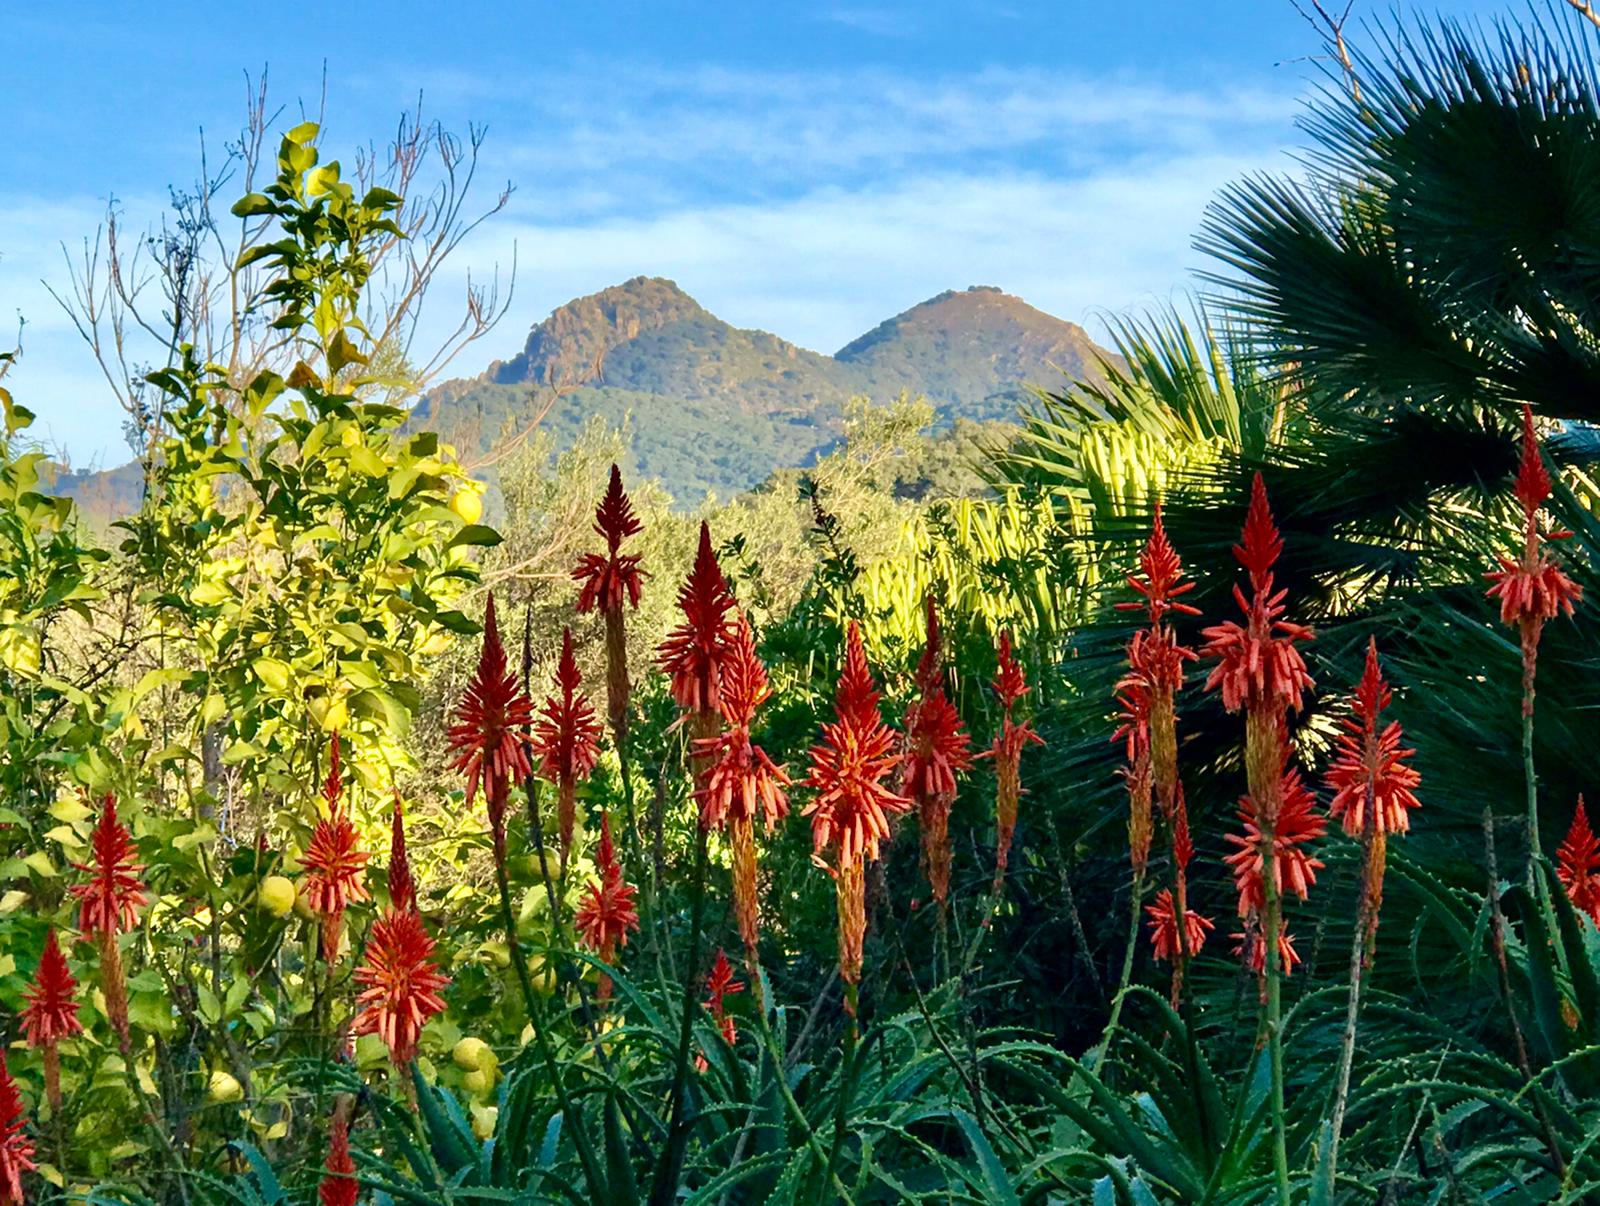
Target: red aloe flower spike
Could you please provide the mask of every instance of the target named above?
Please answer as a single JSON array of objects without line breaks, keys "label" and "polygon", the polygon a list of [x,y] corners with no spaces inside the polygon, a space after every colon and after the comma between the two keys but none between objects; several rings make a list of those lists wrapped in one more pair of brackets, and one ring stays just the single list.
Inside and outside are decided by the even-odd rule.
[{"label": "red aloe flower spike", "polygon": [[815,860],[835,878],[839,924],[840,975],[846,986],[846,1006],[853,1017],[855,989],[861,973],[865,931],[865,861],[878,858],[880,842],[889,835],[890,818],[911,808],[910,801],[891,790],[884,782],[899,763],[894,734],[882,721],[877,692],[864,651],[859,625],[853,619],[848,627],[845,659],[835,701],[836,719],[823,725],[821,742],[812,747],[810,771],[805,783],[818,792],[801,812],[811,818]]},{"label": "red aloe flower spike", "polygon": [[403,1067],[416,1056],[419,1037],[427,1020],[447,1007],[438,993],[450,982],[433,959],[435,944],[415,909],[389,909],[372,927],[362,965],[355,970],[355,980],[362,989],[355,1000],[359,1011],[352,1024],[351,1034],[377,1033],[384,1042],[396,1067]]},{"label": "red aloe flower spike", "polygon": [[[1241,958],[1247,967],[1259,976],[1264,975],[1266,967],[1266,949],[1258,918],[1253,917],[1246,919],[1245,931],[1231,934],[1234,941],[1233,954]],[[1288,975],[1301,960],[1295,948],[1293,936],[1284,928],[1280,928],[1278,942],[1278,964],[1283,973]]]},{"label": "red aloe flower spike", "polygon": [[1525,403],[1521,459],[1514,490],[1525,516],[1524,548],[1520,561],[1499,556],[1500,570],[1485,575],[1492,584],[1487,596],[1500,599],[1502,623],[1520,629],[1524,667],[1524,715],[1531,715],[1537,647],[1543,624],[1562,612],[1571,617],[1576,603],[1582,600],[1582,589],[1541,549],[1541,540],[1561,539],[1571,534],[1557,530],[1541,535],[1537,511],[1551,493],[1551,481],[1542,459],[1530,408]]},{"label": "red aloe flower spike", "polygon": [[1583,799],[1580,794],[1570,829],[1557,851],[1557,876],[1574,907],[1587,914],[1600,926],[1600,843],[1591,830]]},{"label": "red aloe flower spike", "polygon": [[403,803],[396,790],[392,819],[391,848],[387,885],[392,909],[401,910],[416,908],[416,889],[410,868],[405,841]]},{"label": "red aloe flower spike", "polygon": [[87,883],[74,886],[71,891],[81,902],[79,928],[87,935],[113,935],[137,926],[139,908],[149,902],[138,875],[145,867],[135,860],[135,849],[131,832],[117,820],[115,796],[107,794],[92,838],[90,863],[73,865],[91,876]]},{"label": "red aloe flower spike", "polygon": [[[1157,895],[1154,903],[1144,908],[1149,917],[1154,958],[1159,961],[1171,961],[1183,951],[1178,932],[1177,910],[1171,889],[1162,889]],[[1184,909],[1185,936],[1188,957],[1192,958],[1202,950],[1208,933],[1215,927],[1213,922],[1190,909]]]},{"label": "red aloe flower spike", "polygon": [[26,994],[27,1004],[20,1017],[28,1046],[42,1050],[47,1096],[53,1115],[59,1115],[62,1105],[58,1044],[61,1040],[82,1032],[83,1028],[78,1018],[77,983],[60,948],[56,930],[49,931],[34,981]]},{"label": "red aloe flower spike", "polygon": [[355,1175],[356,1169],[350,1154],[348,1136],[348,1124],[342,1114],[336,1114],[330,1125],[329,1147],[324,1166],[325,1171],[318,1190],[320,1206],[356,1206],[359,1197],[360,1183]]},{"label": "red aloe flower spike", "polygon": [[[604,963],[614,964],[619,949],[626,945],[628,932],[639,928],[639,920],[634,903],[636,889],[624,880],[621,866],[616,857],[609,828],[609,814],[603,811],[600,836],[595,859],[599,878],[588,885],[585,896],[575,915],[575,926],[581,939]],[[611,981],[606,978],[601,981],[599,996],[603,1000],[609,996]]]},{"label": "red aloe flower spike", "polygon": [[693,567],[678,595],[678,604],[686,620],[671,632],[658,648],[658,665],[670,676],[672,694],[679,707],[687,712],[712,713],[718,710],[723,666],[731,640],[727,615],[735,602],[715,556],[707,523],[702,522],[697,552]]},{"label": "red aloe flower spike", "polygon": [[559,837],[561,858],[563,867],[570,851],[576,816],[575,791],[577,782],[589,776],[597,762],[600,728],[588,698],[579,691],[581,677],[575,661],[571,631],[564,628],[562,651],[554,679],[560,692],[545,699],[534,731],[532,750],[539,759],[539,775],[559,788]]},{"label": "red aloe flower spike", "polygon": [[1146,610],[1152,625],[1160,625],[1168,611],[1199,616],[1199,610],[1187,604],[1177,603],[1176,599],[1194,589],[1195,582],[1182,582],[1183,573],[1182,564],[1164,529],[1161,506],[1158,501],[1155,510],[1152,530],[1140,558],[1140,567],[1144,577],[1130,576],[1126,579],[1128,586],[1145,598],[1143,603],[1120,602],[1115,605],[1118,610]]},{"label": "red aloe flower spike", "polygon": [[642,529],[623,487],[619,469],[613,463],[606,494],[596,510],[595,531],[607,540],[606,554],[586,553],[572,573],[581,586],[576,609],[581,615],[597,608],[603,613],[605,625],[608,718],[616,745],[622,750],[626,737],[630,686],[623,616],[625,599],[636,610],[640,601],[643,578],[647,576],[640,568],[640,555],[619,553],[622,542]]},{"label": "red aloe flower spike", "polygon": [[349,903],[368,900],[369,894],[364,882],[365,868],[371,854],[359,848],[359,836],[343,806],[339,790],[338,738],[335,734],[330,741],[330,771],[325,783],[324,795],[329,804],[328,815],[320,817],[301,861],[306,873],[302,887],[302,895],[308,907],[319,917],[322,940],[321,948],[324,961],[331,964],[337,960],[344,912]]},{"label": "red aloe flower spike", "polygon": [[906,751],[902,767],[901,793],[911,799],[919,811],[923,862],[934,897],[942,911],[947,907],[952,854],[948,830],[949,815],[957,791],[956,774],[971,768],[970,739],[957,712],[944,691],[940,634],[934,598],[927,596],[927,642],[916,673],[919,697],[907,713]]},{"label": "red aloe flower spike", "polygon": [[1303,692],[1314,685],[1295,643],[1314,639],[1311,628],[1283,620],[1285,591],[1274,591],[1272,568],[1284,544],[1273,522],[1261,474],[1255,474],[1251,502],[1241,544],[1234,547],[1235,556],[1249,573],[1253,592],[1248,601],[1236,585],[1233,596],[1247,619],[1246,626],[1232,621],[1203,630],[1207,641],[1200,653],[1218,660],[1204,685],[1207,692],[1220,687],[1227,710],[1301,708]]},{"label": "red aloe flower spike", "polygon": [[846,655],[836,695],[836,719],[823,725],[822,740],[812,747],[810,772],[804,784],[819,792],[801,813],[811,818],[815,853],[819,856],[832,849],[835,870],[865,859],[877,859],[880,842],[888,836],[890,817],[910,809],[910,801],[886,787],[884,782],[902,759],[893,750],[896,735],[882,722],[878,693],[867,662],[858,623],[849,622]]},{"label": "red aloe flower spike", "polygon": [[1021,666],[1013,657],[1010,630],[1003,630],[999,637],[997,652],[998,668],[996,677],[993,683],[994,689],[1004,708],[1008,710],[1031,690],[1025,680]]},{"label": "red aloe flower spike", "polygon": [[696,796],[700,806],[700,824],[705,828],[727,828],[732,855],[734,910],[752,969],[757,965],[758,923],[757,873],[754,821],[760,815],[769,833],[789,809],[785,789],[793,783],[785,768],[774,764],[764,750],[752,743],[751,728],[756,710],[771,694],[766,671],[757,654],[753,632],[746,616],[737,612],[735,632],[723,670],[720,708],[727,727],[719,736],[696,739],[694,748],[707,767]]},{"label": "red aloe flower spike", "polygon": [[994,759],[996,772],[996,871],[992,891],[998,893],[1003,883],[1018,816],[1021,795],[1020,758],[1024,746],[1029,743],[1044,745],[1043,741],[1027,722],[1015,723],[1012,713],[1014,704],[1030,691],[1020,666],[1012,657],[1012,644],[1009,631],[1001,631],[998,643],[998,671],[992,685],[1003,706],[1002,726],[990,749],[979,756]]},{"label": "red aloe flower spike", "polygon": [[510,787],[532,773],[523,741],[532,717],[532,704],[518,684],[509,664],[498,630],[492,593],[486,605],[482,646],[477,669],[459,705],[457,720],[448,733],[449,746],[454,756],[451,767],[467,775],[467,803],[470,807],[481,784],[488,802],[491,825],[498,843],[503,843],[504,812]]},{"label": "red aloe flower spike", "polygon": [[26,992],[27,1004],[20,1017],[28,1045],[35,1048],[45,1047],[82,1032],[83,1028],[78,1018],[77,983],[60,948],[56,930],[52,928],[49,932],[34,982]]},{"label": "red aloe flower spike", "polygon": [[1131,861],[1136,876],[1144,875],[1153,834],[1153,769],[1150,726],[1151,693],[1143,679],[1131,675],[1119,683],[1117,699],[1122,725],[1113,734],[1112,741],[1125,741],[1127,763],[1119,772],[1127,784],[1129,799],[1128,831]]},{"label": "red aloe flower spike", "polygon": [[79,928],[96,943],[100,957],[100,975],[107,1013],[125,1054],[132,1050],[126,987],[117,940],[118,933],[137,924],[138,909],[148,902],[138,875],[144,866],[134,861],[134,844],[130,832],[117,820],[114,796],[107,794],[92,840],[90,864],[76,864],[77,868],[90,874],[90,881],[70,889],[81,901]]},{"label": "red aloe flower spike", "polygon": [[[1420,783],[1420,773],[1404,762],[1416,752],[1401,747],[1402,731],[1397,722],[1381,727],[1380,716],[1391,700],[1391,692],[1381,675],[1375,641],[1370,642],[1362,680],[1352,701],[1352,716],[1344,720],[1335,755],[1325,778],[1333,793],[1329,813],[1342,821],[1346,833],[1357,837],[1371,828],[1383,833],[1404,832],[1409,828],[1408,811],[1420,806],[1413,789]],[[1370,791],[1373,815],[1366,815]]]},{"label": "red aloe flower spike", "polygon": [[611,467],[608,489],[596,511],[595,532],[607,540],[607,554],[584,554],[572,575],[581,588],[575,609],[582,615],[598,608],[602,613],[622,610],[625,601],[635,609],[639,606],[644,573],[639,569],[640,555],[621,555],[619,551],[623,540],[640,532],[642,527],[624,490],[619,469],[614,463]]},{"label": "red aloe flower spike", "polygon": [[26,1113],[20,1094],[7,1066],[4,1054],[0,1049],[0,1206],[23,1206],[22,1174],[36,1169],[33,1144],[25,1133]]},{"label": "red aloe flower spike", "polygon": [[[1315,801],[1296,768],[1286,766],[1282,774],[1280,806],[1275,828],[1273,874],[1280,900],[1289,891],[1303,900],[1307,898],[1309,887],[1315,883],[1315,872],[1325,865],[1300,848],[1325,832],[1325,819],[1314,811]],[[1225,834],[1225,841],[1239,848],[1225,859],[1232,871],[1239,896],[1238,915],[1244,918],[1259,915],[1265,902],[1263,838],[1257,802],[1248,795],[1240,800],[1239,815],[1244,824],[1245,835]]]}]

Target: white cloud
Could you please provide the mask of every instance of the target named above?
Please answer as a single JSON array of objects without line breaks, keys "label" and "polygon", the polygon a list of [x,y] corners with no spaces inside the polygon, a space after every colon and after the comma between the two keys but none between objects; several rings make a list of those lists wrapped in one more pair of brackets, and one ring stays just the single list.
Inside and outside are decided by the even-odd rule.
[{"label": "white cloud", "polygon": [[[1286,93],[1194,79],[1174,84],[1122,76],[1059,75],[999,68],[927,79],[877,70],[768,73],[596,62],[505,80],[443,70],[400,82],[375,69],[359,86],[367,104],[422,88],[448,111],[482,112],[493,127],[480,173],[487,190],[508,175],[520,185],[512,207],[469,239],[435,285],[418,347],[449,329],[467,271],[481,279],[516,252],[520,267],[516,304],[503,327],[451,366],[465,376],[518,350],[528,326],[570,299],[639,274],[670,276],[719,316],[829,353],[891,315],[946,288],[989,283],[1100,333],[1096,314],[1138,308],[1169,297],[1199,260],[1189,245],[1206,203],[1221,185],[1252,169],[1289,166],[1276,152],[1288,136],[1295,100]],[[9,384],[41,414],[41,427],[83,459],[121,460],[120,413],[82,344],[37,279],[65,283],[59,245],[94,231],[104,204],[88,197],[52,205],[7,193],[0,183],[0,325],[19,307],[29,317],[27,355]],[[156,214],[162,179],[126,182],[146,195],[134,212]]]}]

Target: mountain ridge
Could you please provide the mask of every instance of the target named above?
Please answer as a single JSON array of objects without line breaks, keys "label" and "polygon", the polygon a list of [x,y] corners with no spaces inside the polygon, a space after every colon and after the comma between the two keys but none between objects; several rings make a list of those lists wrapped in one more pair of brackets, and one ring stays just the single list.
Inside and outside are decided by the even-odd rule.
[{"label": "mountain ridge", "polygon": [[[726,497],[757,485],[777,468],[807,465],[839,439],[843,404],[857,394],[887,402],[902,392],[928,397],[943,422],[1010,420],[1032,384],[1058,388],[1069,378],[1097,378],[1100,359],[1116,360],[1076,324],[1052,316],[991,285],[946,290],[885,320],[828,356],[761,329],[736,327],[713,314],[671,279],[641,275],[564,303],[530,328],[519,353],[493,361],[477,376],[448,380],[428,389],[414,404],[410,425],[437,428],[470,461],[497,449],[545,410],[542,423],[564,448],[593,420],[619,426],[629,419],[636,471],[659,478],[681,505],[694,505],[707,491]],[[99,473],[63,474],[59,489],[101,510],[126,493],[126,465]]]}]

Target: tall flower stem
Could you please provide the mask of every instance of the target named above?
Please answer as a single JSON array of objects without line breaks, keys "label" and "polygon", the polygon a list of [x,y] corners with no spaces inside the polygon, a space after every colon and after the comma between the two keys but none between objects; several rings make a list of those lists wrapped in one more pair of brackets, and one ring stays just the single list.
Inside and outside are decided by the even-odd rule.
[{"label": "tall flower stem", "polygon": [[1536,647],[1529,647],[1525,639],[1523,658],[1523,699],[1521,723],[1521,743],[1526,797],[1528,858],[1526,871],[1528,888],[1543,908],[1548,908],[1548,901],[1543,877],[1537,872],[1542,856],[1538,824],[1537,781],[1534,754],[1534,716]]},{"label": "tall flower stem", "polygon": [[1145,873],[1142,867],[1134,872],[1130,893],[1129,932],[1117,988],[1112,1001],[1111,1011],[1098,1048],[1089,1065],[1096,1069],[1104,1059],[1118,1026],[1124,1002],[1131,980],[1134,961],[1139,940]]},{"label": "tall flower stem", "polygon": [[839,1200],[853,1205],[853,1198],[835,1171],[831,1172],[830,1152],[824,1151],[808,1119],[789,1086],[786,1070],[787,1061],[785,1053],[778,1049],[776,1038],[766,1014],[764,1003],[758,999],[755,1011],[768,1053],[773,1062],[774,1080],[790,1114],[805,1136],[805,1141],[819,1167],[825,1171]]},{"label": "tall flower stem", "polygon": [[692,1044],[693,1021],[699,1009],[697,980],[703,923],[708,837],[705,827],[697,825],[694,873],[691,885],[691,909],[689,957],[685,976],[679,1039],[675,1059],[666,1155],[659,1164],[649,1199],[652,1206],[667,1206],[675,1199],[678,1181],[688,1142],[688,1121],[686,1117],[687,1080]]},{"label": "tall flower stem", "polygon": [[[1385,835],[1382,829],[1370,825],[1363,835],[1363,883],[1349,965],[1349,993],[1338,1068],[1336,1093],[1333,1107],[1324,1185],[1330,1200],[1336,1181],[1337,1156],[1347,1107],[1360,1005],[1360,996],[1364,974],[1372,955],[1376,921],[1372,887],[1377,882],[1378,864],[1384,857]],[[1367,816],[1371,815],[1373,794],[1369,785],[1367,793]]]},{"label": "tall flower stem", "polygon": [[1261,920],[1265,967],[1265,1002],[1264,1025],[1269,1058],[1276,1195],[1279,1206],[1287,1206],[1291,1202],[1286,1139],[1281,1009],[1281,983],[1283,972],[1280,945],[1283,924],[1277,865],[1277,825],[1282,797],[1282,742],[1277,715],[1257,706],[1247,713],[1246,762],[1251,794],[1256,801],[1262,856],[1263,903]]}]

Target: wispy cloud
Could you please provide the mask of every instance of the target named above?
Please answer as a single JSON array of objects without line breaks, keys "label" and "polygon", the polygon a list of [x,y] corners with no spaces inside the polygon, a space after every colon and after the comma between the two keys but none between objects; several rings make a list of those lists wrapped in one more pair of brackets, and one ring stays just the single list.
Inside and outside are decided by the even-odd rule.
[{"label": "wispy cloud", "polygon": [[905,12],[882,7],[860,6],[835,6],[823,10],[819,15],[820,19],[877,37],[910,37],[915,31],[914,19]]},{"label": "wispy cloud", "polygon": [[[641,273],[671,276],[714,311],[735,324],[764,328],[819,351],[833,351],[886,317],[946,288],[990,283],[1099,332],[1098,317],[1168,298],[1198,261],[1189,244],[1206,202],[1222,184],[1248,170],[1281,165],[1295,102],[1289,93],[1195,79],[1175,84],[1124,75],[1061,74],[1002,68],[925,78],[879,69],[754,72],[715,67],[596,62],[508,78],[441,69],[400,80],[376,62],[358,84],[365,108],[420,88],[443,110],[479,113],[492,125],[482,170],[487,180],[509,177],[520,186],[511,208],[467,242],[436,286],[421,335],[449,326],[463,278],[509,264],[514,243],[521,270],[515,306],[503,328],[453,366],[465,375],[518,349],[527,327],[569,299]],[[58,245],[92,232],[104,209],[93,199],[43,206],[0,185],[0,323],[21,306],[31,320],[28,354],[13,383],[79,458],[121,459],[120,416],[79,341],[36,280],[64,281]],[[133,182],[152,193],[164,181]]]}]

